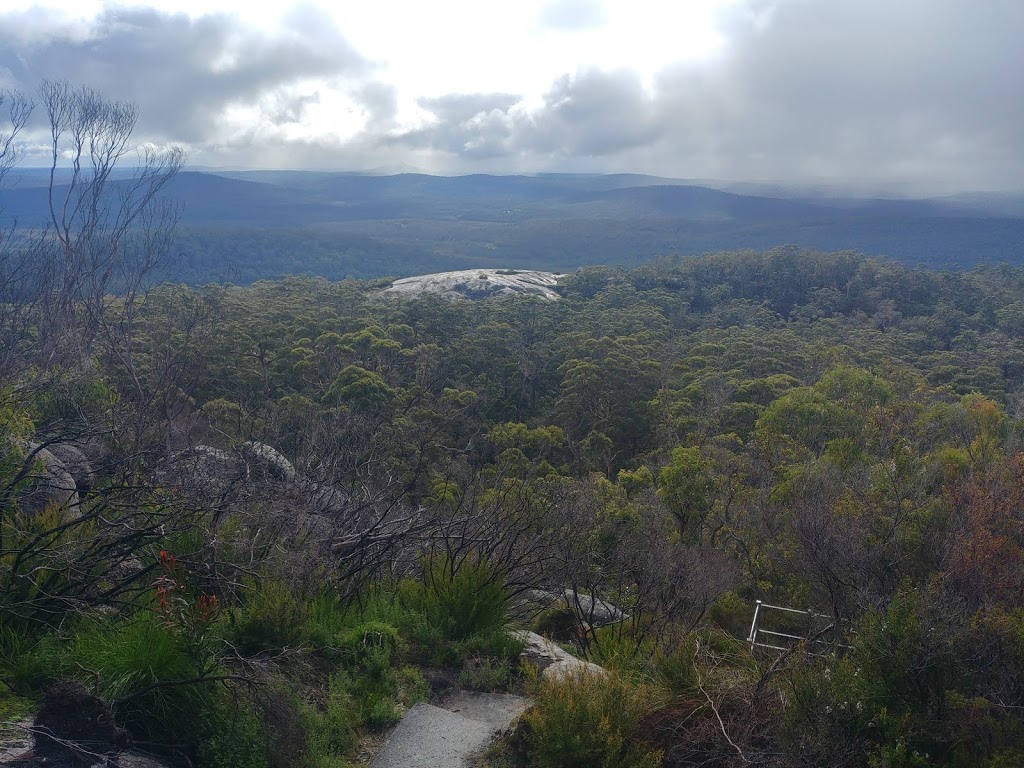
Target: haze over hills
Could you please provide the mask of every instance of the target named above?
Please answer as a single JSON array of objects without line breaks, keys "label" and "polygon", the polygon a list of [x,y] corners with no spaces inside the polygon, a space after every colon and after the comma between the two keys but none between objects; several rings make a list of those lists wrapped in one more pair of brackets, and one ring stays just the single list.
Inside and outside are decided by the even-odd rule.
[{"label": "haze over hills", "polygon": [[[551,174],[532,176],[433,176],[421,174],[378,175],[295,171],[227,171],[216,173],[186,171],[168,186],[167,195],[181,206],[177,264],[166,277],[195,284],[216,281],[243,283],[290,273],[315,274],[330,278],[400,276],[479,267],[502,267],[567,271],[588,264],[635,265],[663,255],[693,255],[744,248],[760,249],[788,243],[828,250],[851,249],[908,263],[944,268],[969,267],[980,262],[1024,262],[1024,195],[978,193],[931,199],[858,198],[825,191],[764,185],[718,185],[747,193],[636,174],[599,175]],[[0,196],[1,216],[27,226],[47,219],[46,174],[40,169],[25,169]]]}]

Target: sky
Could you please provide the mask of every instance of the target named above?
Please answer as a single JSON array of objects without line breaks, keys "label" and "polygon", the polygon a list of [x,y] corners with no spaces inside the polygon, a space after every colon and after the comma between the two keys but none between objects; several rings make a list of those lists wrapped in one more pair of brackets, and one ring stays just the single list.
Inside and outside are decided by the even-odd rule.
[{"label": "sky", "polygon": [[[135,140],[152,146],[182,145],[192,167],[403,171],[438,173],[636,172],[676,178],[875,187],[927,195],[976,190],[1024,190],[1024,0],[375,0],[303,1],[169,0],[129,6],[100,0],[53,0],[0,11],[0,88],[35,93],[42,78],[64,79],[139,106]],[[23,134],[25,164],[40,164],[45,156],[46,116],[38,109],[31,130]]]}]

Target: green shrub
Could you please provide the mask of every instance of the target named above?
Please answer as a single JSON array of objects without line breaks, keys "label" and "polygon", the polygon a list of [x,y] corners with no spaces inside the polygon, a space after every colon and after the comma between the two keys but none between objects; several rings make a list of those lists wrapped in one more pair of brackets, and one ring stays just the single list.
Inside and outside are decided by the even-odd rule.
[{"label": "green shrub", "polygon": [[672,651],[659,653],[654,657],[653,664],[656,678],[672,695],[688,695],[698,688],[698,675],[696,663],[697,647],[698,642],[696,634],[687,635]]},{"label": "green shrub", "polygon": [[517,664],[525,643],[513,637],[506,630],[502,629],[485,635],[474,635],[461,642],[460,647],[466,658],[475,657],[485,657],[513,664]]},{"label": "green shrub", "polygon": [[246,706],[229,706],[219,700],[209,719],[198,724],[198,763],[205,768],[266,768],[268,763],[264,753],[261,723],[256,713]]},{"label": "green shrub", "polygon": [[414,654],[418,660],[437,666],[459,666],[464,660],[463,652],[459,645],[448,640],[445,636],[442,628],[432,623],[424,615],[417,615],[408,622],[405,628],[406,633],[414,647]]},{"label": "green shrub", "polygon": [[342,701],[341,692],[347,697],[348,705],[346,718],[354,729],[364,726],[374,729],[380,729],[397,722],[401,715],[397,702],[398,692],[398,677],[393,671],[387,670],[382,674],[363,674],[361,670],[348,671],[342,670],[332,677],[331,684],[332,690],[337,689],[338,702]]},{"label": "green shrub", "polygon": [[358,609],[356,613],[359,622],[377,621],[401,628],[406,627],[417,618],[416,614],[407,606],[403,598],[398,584],[386,582],[373,588],[363,595],[356,605]]},{"label": "green shrub", "polygon": [[83,623],[73,637],[66,670],[91,685],[97,685],[100,697],[113,703],[118,723],[127,728],[137,740],[178,747],[198,757],[202,764],[220,768],[262,768],[266,765],[259,721],[255,713],[242,702],[229,700],[222,686],[213,682],[179,683],[217,672],[201,668],[193,641],[183,633],[168,627],[154,614],[141,612],[128,621]]},{"label": "green shrub", "polygon": [[54,675],[59,667],[61,651],[57,639],[54,635],[46,635],[38,639],[33,637],[28,633],[9,626],[0,626],[0,680],[16,694],[28,694],[39,691]]},{"label": "green shrub", "polygon": [[400,592],[404,604],[424,617],[427,623],[437,628],[444,639],[451,641],[461,641],[475,635],[486,636],[498,632],[506,624],[506,597],[503,578],[488,561],[467,559],[456,564],[446,556],[425,560],[422,578],[417,581],[407,581],[400,585]]},{"label": "green shrub", "polygon": [[514,663],[522,652],[523,644],[516,640],[503,629],[486,635],[474,635],[459,641],[449,640],[439,628],[421,616],[407,627],[407,633],[416,650],[416,657],[429,664],[445,667],[461,667],[470,659],[484,657],[497,660],[504,660]]},{"label": "green shrub", "polygon": [[708,618],[710,622],[727,632],[738,637],[744,636],[749,632],[753,611],[752,606],[753,600],[746,600],[734,591],[730,591],[718,597],[708,610]]},{"label": "green shrub", "polygon": [[305,606],[295,599],[285,583],[275,580],[266,580],[248,594],[241,607],[230,612],[228,633],[230,641],[243,654],[253,654],[264,650],[277,649],[298,643],[301,639],[307,615]]},{"label": "green shrub", "polygon": [[415,704],[428,701],[430,697],[430,688],[422,673],[417,667],[406,665],[397,671],[398,697],[403,706],[410,707]]},{"label": "green shrub", "polygon": [[[35,480],[28,478],[6,489],[0,500],[0,529],[2,541],[0,560],[0,581],[4,586],[4,604],[0,610],[0,621],[5,628],[16,629],[30,635],[46,628],[54,628],[64,616],[63,604],[58,596],[67,594],[75,588],[70,577],[76,570],[73,560],[78,547],[87,548],[95,533],[95,524],[87,520],[64,527],[68,513],[51,503],[34,513],[25,512],[18,508],[15,498],[20,486],[30,487]],[[9,481],[0,474],[0,488]],[[0,433],[0,454],[3,447],[3,435]],[[30,474],[38,478],[38,472],[34,467]],[[0,466],[5,462],[0,455]]]},{"label": "green shrub", "polygon": [[623,673],[647,673],[649,665],[649,660],[653,654],[653,641],[647,634],[643,628],[630,625],[610,625],[594,630],[586,649],[588,659],[606,668],[614,669]]},{"label": "green shrub", "polygon": [[839,659],[830,658],[819,660],[808,658],[785,674],[785,699],[789,705],[780,712],[778,720],[778,737],[786,752],[800,755],[805,764],[826,765],[840,764],[849,754],[863,754],[869,751],[869,743],[879,735],[877,726],[881,724],[880,713],[873,701],[875,687],[851,657]]},{"label": "green shrub", "polygon": [[500,691],[513,692],[518,676],[518,666],[513,666],[508,660],[485,657],[478,657],[467,660],[459,676],[459,685],[468,689],[482,691]]},{"label": "green shrub", "polygon": [[382,730],[401,721],[402,713],[393,696],[374,693],[363,699],[360,711],[361,717],[366,726],[375,730]]},{"label": "green shrub", "polygon": [[310,603],[306,612],[306,620],[304,630],[306,639],[316,648],[329,647],[335,645],[337,635],[351,626],[354,611],[346,609],[336,594],[326,591],[317,595]]},{"label": "green shrub", "polygon": [[308,704],[302,707],[304,724],[306,731],[306,764],[311,768],[339,763],[333,761],[343,761],[344,757],[357,743],[358,714],[353,699],[346,686],[347,679],[343,676],[333,676],[330,680],[323,705],[320,709]]},{"label": "green shrub", "polygon": [[405,631],[422,621],[422,617],[406,606],[395,584],[385,583],[371,588],[349,603],[344,603],[335,592],[327,591],[322,592],[310,600],[303,611],[305,619],[302,636],[316,649],[332,653],[337,652],[342,637],[351,630],[373,624],[384,625]]},{"label": "green shrub", "polygon": [[640,721],[656,706],[658,697],[650,687],[633,684],[614,672],[604,676],[582,671],[561,681],[545,681],[535,691],[535,705],[523,716],[528,727],[527,738],[531,764],[544,768],[655,768],[661,764],[660,754],[647,751],[634,741]]},{"label": "green shrub", "polygon": [[393,654],[406,650],[406,644],[400,637],[397,629],[390,625],[376,621],[370,621],[339,633],[336,640],[337,645],[330,650],[338,655],[341,662],[346,668],[359,670],[362,675],[380,676],[390,668]]},{"label": "green shrub", "polygon": [[152,685],[195,678],[200,673],[183,637],[169,630],[152,614],[142,612],[128,622],[91,622],[82,624],[75,634],[72,644],[69,671],[73,670],[88,683],[98,684],[99,695],[110,702],[135,696],[116,710],[119,722],[134,734],[148,740],[167,743],[179,735],[194,731],[191,725],[201,713],[208,713],[215,708],[213,687],[209,685],[180,685],[154,688],[142,693]]},{"label": "green shrub", "polygon": [[351,669],[340,669],[332,679],[332,686],[336,686],[347,694],[351,703],[351,721],[355,727],[366,726],[372,729],[379,729],[397,722],[400,717],[400,711],[398,707],[399,687],[399,676],[385,661],[389,657],[385,646],[377,646],[364,657],[365,663],[358,665]]}]

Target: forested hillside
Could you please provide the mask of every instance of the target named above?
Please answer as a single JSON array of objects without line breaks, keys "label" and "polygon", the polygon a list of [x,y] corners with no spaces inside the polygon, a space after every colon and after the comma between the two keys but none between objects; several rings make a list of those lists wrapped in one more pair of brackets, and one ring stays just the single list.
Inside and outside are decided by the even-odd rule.
[{"label": "forested hillside", "polygon": [[[852,248],[869,255],[937,269],[968,269],[984,263],[1021,263],[1024,238],[1024,202],[1020,195],[985,195],[924,199],[880,199],[804,194],[782,188],[755,188],[743,194],[684,181],[639,175],[437,176],[406,174],[387,176],[335,173],[265,171],[242,173],[183,172],[167,183],[166,198],[177,206],[181,217],[171,259],[165,264],[164,279],[198,285],[219,281],[240,284],[292,274],[307,274],[334,279],[403,276],[481,267],[570,271],[584,265],[638,266],[666,254],[697,255],[744,248],[767,249],[784,242],[821,250]],[[15,219],[30,226],[48,219],[48,176],[35,169],[20,169],[0,195],[0,225]],[[114,188],[131,186],[123,174],[114,176]],[[66,174],[54,177],[59,192],[65,190]]]},{"label": "forested hillside", "polygon": [[[164,285],[143,296],[113,299],[54,338],[39,334],[47,325],[27,307],[5,357],[2,382],[0,712],[27,712],[56,678],[79,680],[108,705],[139,745],[201,766],[342,766],[359,759],[366,736],[393,724],[402,707],[431,695],[439,668],[471,687],[532,690],[538,702],[515,737],[487,758],[491,766],[1011,766],[1024,762],[1024,537],[1021,526],[1024,353],[1024,270],[1001,265],[954,273],[913,269],[846,251],[826,253],[787,247],[660,260],[633,270],[591,266],[563,279],[558,302],[514,296],[477,302],[381,295],[388,282],[292,277],[245,287]],[[516,666],[517,645],[503,633],[509,620],[550,634],[610,670],[608,678],[540,682]],[[756,601],[812,611],[820,629],[785,621],[774,629],[807,639],[777,652],[746,643]],[[530,590],[566,590],[617,605],[626,618],[601,627],[586,612],[525,610]],[[70,445],[89,470],[57,463]]]}]

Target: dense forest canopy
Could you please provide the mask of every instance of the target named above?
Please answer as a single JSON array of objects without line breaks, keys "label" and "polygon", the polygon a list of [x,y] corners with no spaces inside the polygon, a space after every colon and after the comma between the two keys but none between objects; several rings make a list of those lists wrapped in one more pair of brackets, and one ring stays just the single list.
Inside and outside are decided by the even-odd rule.
[{"label": "dense forest canopy", "polygon": [[[70,183],[46,188],[50,222],[38,230],[5,229],[0,249],[0,731],[5,740],[34,711],[38,754],[26,760],[101,758],[133,741],[174,764],[237,768],[346,766],[408,707],[452,686],[529,691],[535,703],[489,765],[585,766],[1009,766],[1024,763],[1024,450],[1024,270],[1007,264],[939,273],[846,251],[820,252],[795,246],[658,260],[632,269],[591,265],[561,279],[556,301],[521,295],[468,301],[388,295],[390,281],[294,276],[245,286],[159,284],[151,280],[173,247],[174,210],[158,203],[181,166],[181,152],[149,153],[127,187],[113,169],[130,144],[134,109],[58,81],[40,89],[53,128],[53,168],[75,157]],[[507,631],[512,623],[542,631],[605,670],[553,679],[518,661],[526,640]],[[794,611],[761,628],[796,641],[768,649],[746,634],[765,603]],[[51,724],[76,721],[83,731],[46,741]],[[31,109],[14,96],[14,137]]]},{"label": "dense forest canopy", "polygon": [[[59,606],[144,605],[162,552],[175,552],[182,575],[230,607],[225,637],[245,647],[233,661],[204,645],[209,670],[233,669],[282,639],[259,635],[268,597],[246,580],[256,573],[294,607],[329,592],[345,599],[383,581],[415,577],[417,557],[428,551],[495,567],[508,594],[568,584],[618,604],[633,621],[580,636],[580,652],[636,675],[648,675],[682,654],[713,694],[708,708],[691,682],[669,683],[670,698],[631,737],[662,753],[665,764],[878,765],[1009,765],[1021,755],[1022,538],[1019,524],[1021,405],[1024,380],[1024,271],[1006,265],[944,274],[840,252],[784,248],[665,259],[637,269],[584,268],[562,280],[558,302],[516,296],[477,302],[385,296],[387,282],[294,277],[242,287],[162,285],[131,314],[130,345],[97,343],[92,361],[38,365],[32,335],[23,339],[4,391],[4,426],[10,445],[100,441],[107,459],[102,490],[82,496],[82,524],[27,513],[23,451],[7,458],[2,586],[12,632],[25,642],[66,626],[55,618]],[[787,652],[782,661],[721,645],[746,636],[755,600],[814,609],[845,629],[827,656]],[[248,445],[267,445],[306,484],[277,487],[268,479],[240,484],[183,472]],[[71,541],[95,541],[101,521],[140,512],[153,517],[133,535],[73,556]],[[145,564],[143,571],[118,571],[129,556]]]},{"label": "dense forest canopy", "polygon": [[[240,173],[180,173],[166,186],[166,198],[181,207],[172,256],[164,265],[163,279],[197,285],[215,282],[242,284],[298,273],[337,279],[405,276],[469,268],[528,268],[561,272],[589,265],[639,266],[665,254],[699,255],[748,248],[763,250],[786,242],[817,250],[849,249],[935,269],[966,269],[1004,261],[1019,264],[1024,256],[1024,197],[1015,194],[969,195],[923,199],[838,197],[833,194],[765,187],[742,194],[679,180],[637,175],[542,174],[534,176],[431,176],[422,174],[374,175],[275,171]],[[0,221],[15,219],[30,225],[48,218],[48,174],[20,168],[10,184],[0,190]],[[69,176],[60,173],[54,180],[62,190]],[[124,174],[113,175],[114,186],[127,184]]]}]

